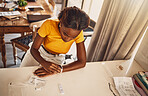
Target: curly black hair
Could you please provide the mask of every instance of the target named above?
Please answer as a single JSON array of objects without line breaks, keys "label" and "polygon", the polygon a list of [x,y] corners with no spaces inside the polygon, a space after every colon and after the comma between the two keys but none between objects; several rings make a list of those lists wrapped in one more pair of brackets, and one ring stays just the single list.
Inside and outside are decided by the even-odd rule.
[{"label": "curly black hair", "polygon": [[88,27],[90,20],[89,16],[83,11],[75,6],[73,7],[67,7],[59,13],[58,18],[60,21],[60,23],[64,24],[65,27],[74,29],[78,30],[82,30]]}]

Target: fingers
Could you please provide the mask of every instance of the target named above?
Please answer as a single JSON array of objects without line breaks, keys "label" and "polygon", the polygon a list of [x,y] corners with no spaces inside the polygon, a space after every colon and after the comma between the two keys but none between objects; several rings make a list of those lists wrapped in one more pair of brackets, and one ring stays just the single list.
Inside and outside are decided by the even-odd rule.
[{"label": "fingers", "polygon": [[55,73],[60,73],[61,71],[61,67],[60,69],[59,65],[55,64],[52,64],[47,68],[44,67],[45,70],[49,72],[51,71]]},{"label": "fingers", "polygon": [[59,65],[55,64],[51,63],[53,64],[48,64],[42,67],[48,72],[52,71],[56,73],[60,73],[61,71],[61,67],[60,69]]},{"label": "fingers", "polygon": [[52,69],[50,70],[57,71],[55,72],[60,73],[61,71],[61,67],[60,69],[59,65],[55,64],[52,64],[50,68]]},{"label": "fingers", "polygon": [[34,75],[38,76],[39,77],[44,77],[55,74],[55,73],[51,71],[49,72],[48,72],[42,67],[40,68],[38,68],[38,69],[34,71]]},{"label": "fingers", "polygon": [[51,74],[45,70],[44,69],[43,67],[40,68],[38,68],[38,69],[34,71],[34,75],[39,76],[37,77],[42,77],[47,75],[47,76]]},{"label": "fingers", "polygon": [[47,74],[43,74],[41,75],[36,75],[39,77],[41,77],[39,78],[50,76]]},{"label": "fingers", "polygon": [[37,74],[41,73],[39,74],[46,73],[50,73],[43,69],[45,68],[41,67],[40,69],[39,67],[37,70],[36,69],[34,73]]},{"label": "fingers", "polygon": [[39,77],[45,77],[49,75],[53,75],[61,72],[61,67],[60,69],[59,65],[55,64],[51,64],[51,67],[50,65],[47,72],[47,69],[43,67],[41,67],[34,71],[34,75],[38,76]]}]

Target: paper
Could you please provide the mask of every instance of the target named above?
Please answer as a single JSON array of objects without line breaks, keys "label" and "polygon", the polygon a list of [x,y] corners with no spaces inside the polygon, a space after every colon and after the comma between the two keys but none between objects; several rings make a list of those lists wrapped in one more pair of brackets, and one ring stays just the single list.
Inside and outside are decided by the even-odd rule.
[{"label": "paper", "polygon": [[44,9],[42,6],[28,6],[28,8],[39,8]]},{"label": "paper", "polygon": [[4,3],[6,4],[5,8],[14,8],[18,6],[18,5],[12,2],[8,3]]},{"label": "paper", "polygon": [[22,14],[18,11],[11,11],[7,12],[0,12],[0,16],[10,16],[14,15],[18,15]]},{"label": "paper", "polygon": [[31,76],[28,82],[28,84],[34,85],[35,86],[35,90],[42,90],[40,89],[44,87],[46,83],[45,80],[42,79],[35,76]]},{"label": "paper", "polygon": [[8,96],[28,96],[28,92],[30,91],[30,86],[27,85],[27,84],[20,82],[12,82],[8,84]]},{"label": "paper", "polygon": [[141,96],[135,89],[133,84],[132,79],[131,77],[113,77],[116,88],[121,96]]},{"label": "paper", "polygon": [[62,86],[59,82],[58,87],[61,94],[64,94],[64,91]]},{"label": "paper", "polygon": [[32,90],[37,90],[35,91],[39,90],[43,90],[42,89],[45,85],[46,84],[45,80],[42,79],[35,76],[31,76],[27,82],[10,82],[8,85],[8,96],[32,96],[30,94]]}]

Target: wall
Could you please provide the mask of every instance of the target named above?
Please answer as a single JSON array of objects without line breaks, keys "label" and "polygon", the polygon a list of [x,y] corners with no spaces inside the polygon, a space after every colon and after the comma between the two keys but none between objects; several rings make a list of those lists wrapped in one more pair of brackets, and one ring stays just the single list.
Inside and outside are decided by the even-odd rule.
[{"label": "wall", "polygon": [[102,6],[104,0],[84,0],[83,8],[82,9],[89,15],[91,19],[97,22],[99,16]]},{"label": "wall", "polygon": [[77,8],[81,8],[82,0],[68,0],[67,7],[74,6],[79,7]]},{"label": "wall", "polygon": [[[99,16],[102,6],[104,0],[84,0],[83,6],[82,10],[83,10],[89,15],[91,19],[97,22],[97,20]],[[68,7],[72,6],[76,6],[80,8],[81,8],[82,0],[68,0],[68,4],[67,5]]]}]

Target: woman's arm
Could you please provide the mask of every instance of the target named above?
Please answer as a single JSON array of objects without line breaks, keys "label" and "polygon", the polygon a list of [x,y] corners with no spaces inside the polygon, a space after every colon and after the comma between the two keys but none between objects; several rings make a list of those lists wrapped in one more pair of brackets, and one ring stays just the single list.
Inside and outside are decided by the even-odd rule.
[{"label": "woman's arm", "polygon": [[63,72],[71,71],[77,69],[85,67],[86,63],[86,53],[84,44],[84,40],[83,42],[79,43],[76,44],[77,50],[77,58],[78,60],[67,65],[63,66]]},{"label": "woman's arm", "polygon": [[40,36],[39,37],[38,33],[33,43],[30,51],[35,60],[40,63],[47,72],[53,71],[51,72],[57,72],[55,71],[60,72],[61,71],[59,66],[58,65],[51,62],[46,61],[45,59],[41,57],[40,52],[38,50],[40,47],[44,39],[44,38]]},{"label": "woman's arm", "polygon": [[35,59],[37,61],[41,64],[45,64],[43,63],[46,62],[41,56],[38,50],[40,47],[44,39],[44,38],[40,36],[39,37],[38,33],[34,40],[33,45],[32,43],[31,50],[30,51],[32,55]]},{"label": "woman's arm", "polygon": [[[38,35],[37,36],[34,41],[34,42],[31,48],[31,53],[36,60],[44,67],[45,67],[44,69],[42,68],[37,69],[34,73],[36,75],[40,77],[44,77],[46,76],[55,74],[60,72],[61,71],[60,67],[56,64],[54,64],[50,62],[45,61],[40,55],[39,51],[38,50],[40,46],[44,39],[45,38],[43,38]],[[77,49],[77,56],[78,60],[67,65],[63,66],[63,72],[71,71],[74,70],[85,67],[86,63],[86,53],[85,49],[84,42],[82,42],[77,44],[76,43]],[[46,66],[50,66],[48,67],[47,68],[48,69],[53,71],[51,72],[47,72],[46,69]],[[52,66],[57,66],[57,69],[52,69]],[[54,72],[56,73],[53,73]]]}]

